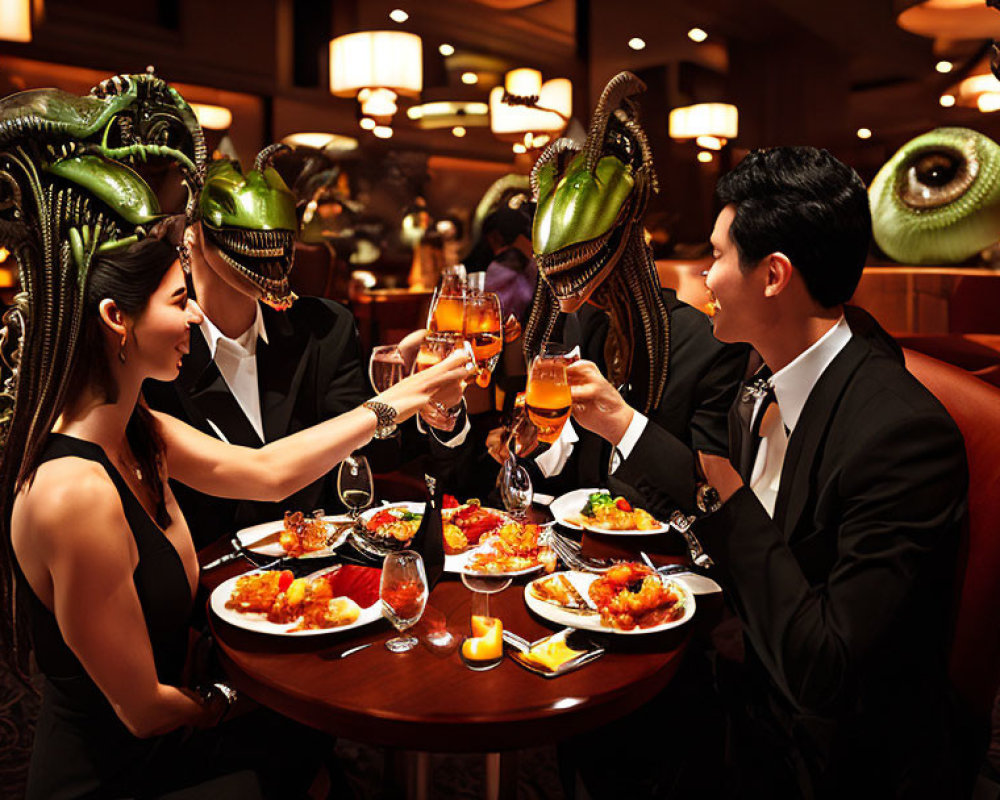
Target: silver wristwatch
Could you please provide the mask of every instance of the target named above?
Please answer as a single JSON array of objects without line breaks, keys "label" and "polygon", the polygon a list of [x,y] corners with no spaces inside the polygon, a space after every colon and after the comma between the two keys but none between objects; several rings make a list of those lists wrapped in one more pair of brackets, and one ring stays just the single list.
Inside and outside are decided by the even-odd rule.
[{"label": "silver wristwatch", "polygon": [[386,403],[375,400],[369,400],[362,405],[373,412],[376,416],[377,421],[374,436],[375,439],[384,439],[389,437],[395,432],[397,427],[396,421],[397,412],[392,406]]}]

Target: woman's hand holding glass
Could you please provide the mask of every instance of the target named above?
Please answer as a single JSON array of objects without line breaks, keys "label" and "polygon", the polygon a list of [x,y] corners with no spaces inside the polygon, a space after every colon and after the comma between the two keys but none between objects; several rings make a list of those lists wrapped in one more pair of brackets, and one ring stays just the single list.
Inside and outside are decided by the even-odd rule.
[{"label": "woman's hand holding glass", "polygon": [[[472,348],[460,333],[452,332],[431,332],[424,338],[414,364],[414,374],[416,375],[443,361],[454,357],[455,353],[463,353],[469,358],[474,358]],[[465,386],[464,381],[459,384],[451,383],[441,386],[427,405],[419,411],[423,420],[436,429],[449,431],[453,429],[458,416],[458,407],[461,401]]]},{"label": "woman's hand holding glass", "polygon": [[420,366],[419,361],[413,374],[404,378],[378,395],[374,398],[395,408],[398,421],[402,421],[412,416],[432,401],[437,402],[453,397],[461,397],[466,381],[474,376],[475,363],[471,353],[464,348],[460,348],[432,362]]}]

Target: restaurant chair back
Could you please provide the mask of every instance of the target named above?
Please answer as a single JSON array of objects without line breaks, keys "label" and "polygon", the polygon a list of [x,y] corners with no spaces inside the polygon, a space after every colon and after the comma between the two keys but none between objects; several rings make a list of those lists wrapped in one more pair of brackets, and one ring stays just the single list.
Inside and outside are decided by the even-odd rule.
[{"label": "restaurant chair back", "polygon": [[960,429],[965,439],[970,478],[968,515],[964,525],[958,560],[957,600],[949,662],[949,673],[955,690],[969,713],[980,723],[988,720],[1000,679],[1000,389],[972,376],[968,372],[915,351],[904,349],[907,368],[945,407]]}]

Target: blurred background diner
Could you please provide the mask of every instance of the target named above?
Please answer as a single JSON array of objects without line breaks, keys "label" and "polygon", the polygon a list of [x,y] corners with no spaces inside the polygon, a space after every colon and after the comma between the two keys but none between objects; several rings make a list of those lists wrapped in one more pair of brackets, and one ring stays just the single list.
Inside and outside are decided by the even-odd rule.
[{"label": "blurred background diner", "polygon": [[[709,238],[717,211],[712,196],[717,180],[753,149],[791,143],[825,148],[862,176],[872,199],[876,235],[854,302],[866,308],[918,361],[929,355],[986,385],[1000,386],[1000,132],[1000,84],[989,68],[1000,33],[1000,12],[984,0],[665,0],[650,4],[605,0],[240,0],[0,0],[0,96],[51,86],[80,96],[113,74],[145,72],[150,66],[190,103],[204,131],[209,159],[233,159],[249,170],[257,153],[274,142],[287,145],[269,160],[293,196],[298,225],[289,282],[295,294],[341,303],[353,316],[365,365],[374,346],[393,344],[434,318],[436,291],[448,275],[468,274],[472,284],[499,295],[506,343],[479,385],[469,388],[458,428],[468,421],[478,439],[507,422],[528,373],[519,340],[539,275],[531,245],[534,204],[527,177],[543,149],[561,136],[582,143],[590,115],[609,77],[629,69],[647,86],[635,99],[648,138],[659,187],[645,208],[644,231],[661,285],[707,316],[714,310],[703,277],[712,261]],[[968,595],[974,609],[996,607],[1000,551],[984,543],[985,520],[1000,504],[995,487],[1000,476],[995,429],[962,421],[946,401],[966,437],[972,467],[974,534],[962,552],[976,583]],[[969,627],[960,626],[950,671],[984,748],[986,719],[997,689],[1000,640],[969,641]],[[30,690],[0,675],[0,777],[15,792],[23,784],[35,707]],[[397,500],[418,487],[426,448],[405,442],[402,457],[375,478],[382,496]],[[178,170],[152,162],[139,168],[164,212],[183,213],[187,197]],[[562,796],[550,753],[537,751],[521,761],[520,788],[525,797]],[[340,742],[357,788],[375,783],[382,763],[360,744]],[[11,306],[21,288],[14,256],[0,247],[0,312]],[[434,796],[476,796],[460,770],[441,770]],[[931,222],[934,209],[964,197],[967,218]],[[940,247],[942,226],[962,227],[955,246]],[[484,451],[476,470],[497,467]],[[963,394],[955,404],[990,404]],[[0,190],[0,212],[9,205],[9,190]],[[10,342],[0,342],[0,357],[9,358]],[[931,369],[929,381],[949,384]]]}]

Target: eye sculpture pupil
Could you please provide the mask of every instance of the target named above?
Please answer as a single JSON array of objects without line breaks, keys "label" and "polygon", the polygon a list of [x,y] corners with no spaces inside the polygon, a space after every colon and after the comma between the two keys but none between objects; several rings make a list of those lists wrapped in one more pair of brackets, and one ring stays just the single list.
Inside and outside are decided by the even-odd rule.
[{"label": "eye sculpture pupil", "polygon": [[911,169],[919,183],[936,188],[943,187],[955,179],[961,166],[961,161],[954,154],[942,153],[931,153],[921,157]]}]

